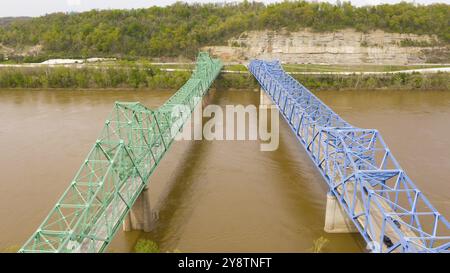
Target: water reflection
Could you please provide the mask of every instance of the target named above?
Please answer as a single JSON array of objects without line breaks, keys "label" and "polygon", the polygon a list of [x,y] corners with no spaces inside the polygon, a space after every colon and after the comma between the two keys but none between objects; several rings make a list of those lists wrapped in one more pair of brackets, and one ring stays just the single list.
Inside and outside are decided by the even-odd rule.
[{"label": "water reflection", "polygon": [[[322,251],[335,252],[361,252],[365,247],[358,234],[327,234],[323,232],[326,187],[318,173],[284,121],[280,121],[280,148],[273,152],[260,152],[260,141],[181,141],[174,144],[152,177],[150,183],[152,208],[157,216],[153,231],[149,233],[119,231],[109,250],[114,252],[131,251],[138,238],[145,237],[156,241],[163,251],[233,251],[304,252],[311,251],[314,240],[324,236],[329,242]],[[0,158],[2,173],[0,184],[0,249],[22,244],[38,226],[67,186],[99,133],[114,101],[139,101],[151,107],[157,107],[173,93],[166,91],[148,91],[0,90]],[[378,129],[403,167],[434,204],[447,218],[450,213],[450,183],[446,183],[450,169],[450,143],[448,122],[450,118],[450,92],[384,91],[323,91],[316,94],[338,113],[357,126]],[[205,104],[258,104],[259,92],[243,91],[215,91],[205,100]]]}]

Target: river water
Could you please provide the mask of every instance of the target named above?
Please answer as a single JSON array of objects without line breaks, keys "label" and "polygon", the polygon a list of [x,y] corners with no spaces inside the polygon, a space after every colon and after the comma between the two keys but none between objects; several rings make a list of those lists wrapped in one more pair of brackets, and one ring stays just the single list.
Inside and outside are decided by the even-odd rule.
[{"label": "river water", "polygon": [[[312,250],[315,241],[321,238],[327,241],[320,251],[327,252],[364,252],[365,244],[358,234],[327,234],[323,230],[327,189],[323,180],[286,124],[281,119],[279,148],[272,152],[260,152],[259,141],[180,141],[175,143],[150,180],[151,203],[155,218],[153,231],[149,233],[119,231],[108,250],[112,252],[131,252],[137,239],[146,237],[156,242],[163,251],[200,252],[244,252],[248,251],[275,252],[307,252]],[[151,107],[157,107],[173,93],[168,91],[127,91],[21,90],[0,90],[0,170],[0,250],[13,251],[20,247],[38,226],[66,188],[99,134],[114,101],[139,101]],[[450,93],[437,91],[321,91],[315,93],[346,120],[359,127],[378,129],[403,168],[443,215],[450,217],[450,137]],[[212,91],[206,100],[208,104],[228,105],[232,104],[259,105],[259,93],[251,90],[241,91]]]}]

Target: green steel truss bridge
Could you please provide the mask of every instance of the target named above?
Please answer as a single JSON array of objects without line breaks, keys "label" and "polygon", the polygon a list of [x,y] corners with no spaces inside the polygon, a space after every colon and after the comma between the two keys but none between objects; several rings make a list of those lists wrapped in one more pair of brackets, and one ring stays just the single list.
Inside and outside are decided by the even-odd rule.
[{"label": "green steel truss bridge", "polygon": [[103,252],[109,244],[129,211],[140,194],[149,182],[149,178],[171,145],[176,135],[180,131],[193,110],[208,90],[222,68],[222,62],[217,59],[211,59],[207,53],[199,52],[196,67],[190,79],[164,104],[156,110],[152,110],[137,102],[116,102],[100,136],[96,141],[71,183],[43,222],[19,252],[44,253],[79,252]]}]

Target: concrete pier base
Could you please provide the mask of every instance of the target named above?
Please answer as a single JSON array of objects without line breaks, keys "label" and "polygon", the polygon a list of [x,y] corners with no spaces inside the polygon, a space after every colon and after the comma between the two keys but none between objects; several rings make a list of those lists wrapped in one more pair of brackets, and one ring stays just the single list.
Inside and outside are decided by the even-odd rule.
[{"label": "concrete pier base", "polygon": [[329,233],[354,233],[358,231],[353,222],[349,218],[345,212],[342,208],[337,199],[333,194],[329,193],[327,195],[325,222],[324,230]]},{"label": "concrete pier base", "polygon": [[260,88],[260,106],[274,106],[274,105],[271,99],[267,94],[265,91]]},{"label": "concrete pier base", "polygon": [[149,193],[146,187],[141,193],[130,211],[123,221],[123,231],[141,230],[145,232],[150,232],[152,228],[152,214],[151,210]]}]

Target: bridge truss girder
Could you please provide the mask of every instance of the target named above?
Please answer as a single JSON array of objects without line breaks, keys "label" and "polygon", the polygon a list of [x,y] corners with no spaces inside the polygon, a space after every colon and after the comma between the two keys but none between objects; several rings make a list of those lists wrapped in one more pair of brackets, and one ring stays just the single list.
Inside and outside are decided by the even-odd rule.
[{"label": "bridge truss girder", "polygon": [[103,252],[110,243],[125,217],[141,192],[149,182],[149,178],[171,145],[177,133],[182,130],[183,125],[221,70],[222,64],[219,60],[211,59],[207,53],[202,52],[198,55],[196,68],[191,77],[169,100],[155,111],[148,108],[138,102],[116,102],[100,136],[97,140],[69,186],[39,228],[24,245],[19,252],[43,253],[48,252]]},{"label": "bridge truss girder", "polygon": [[450,234],[448,221],[432,205],[401,168],[377,130],[356,128],[344,120],[307,89],[285,72],[278,61],[268,62],[253,59],[248,67],[259,83],[261,87],[270,97],[322,175],[329,187],[330,192],[336,197],[340,204],[374,252],[450,252]]}]

